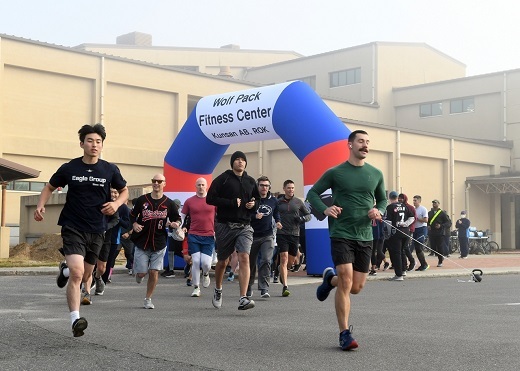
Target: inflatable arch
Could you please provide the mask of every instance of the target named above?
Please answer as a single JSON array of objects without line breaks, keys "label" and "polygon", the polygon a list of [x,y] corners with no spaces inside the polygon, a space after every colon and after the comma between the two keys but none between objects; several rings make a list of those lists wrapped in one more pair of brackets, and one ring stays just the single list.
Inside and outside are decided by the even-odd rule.
[{"label": "inflatable arch", "polygon": [[[164,173],[168,181],[164,192],[171,198],[177,198],[182,202],[195,193],[194,185],[197,177],[205,177],[210,183],[212,172],[230,144],[281,138],[303,164],[304,190],[305,194],[327,169],[346,160],[349,154],[347,142],[350,131],[307,84],[297,81],[269,86],[204,97],[198,103],[165,156]],[[307,274],[312,275],[320,275],[325,267],[331,265],[330,245],[326,221],[314,217],[306,226],[307,256]]]}]

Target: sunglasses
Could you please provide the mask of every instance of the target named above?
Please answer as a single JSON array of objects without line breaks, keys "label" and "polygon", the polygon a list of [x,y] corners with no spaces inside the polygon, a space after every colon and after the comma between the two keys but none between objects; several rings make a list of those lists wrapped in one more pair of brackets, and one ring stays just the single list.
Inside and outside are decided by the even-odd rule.
[{"label": "sunglasses", "polygon": [[163,182],[163,180],[155,179],[152,179],[151,181],[153,185],[153,183],[162,184]]}]

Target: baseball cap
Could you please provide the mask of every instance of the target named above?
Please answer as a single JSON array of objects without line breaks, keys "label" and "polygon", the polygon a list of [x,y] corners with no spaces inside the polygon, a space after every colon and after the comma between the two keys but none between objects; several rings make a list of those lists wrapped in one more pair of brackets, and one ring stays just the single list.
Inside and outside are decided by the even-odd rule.
[{"label": "baseball cap", "polygon": [[394,199],[398,198],[398,193],[395,191],[391,191],[389,194],[389,199]]},{"label": "baseball cap", "polygon": [[440,204],[440,201],[438,199],[434,199],[432,202],[432,203],[436,203]]}]

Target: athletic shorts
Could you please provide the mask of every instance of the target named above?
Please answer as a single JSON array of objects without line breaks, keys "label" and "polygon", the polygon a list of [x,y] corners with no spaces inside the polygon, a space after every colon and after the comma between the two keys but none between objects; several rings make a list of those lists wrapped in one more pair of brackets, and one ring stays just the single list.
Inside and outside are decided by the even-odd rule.
[{"label": "athletic shorts", "polygon": [[299,236],[279,234],[277,234],[276,240],[278,245],[278,249],[280,253],[283,252],[288,252],[289,255],[296,257],[298,253],[299,243]]},{"label": "athletic shorts", "polygon": [[188,234],[188,251],[190,255],[199,252],[203,254],[207,255],[211,257],[213,253],[215,246],[215,238],[212,236],[201,236],[192,234]]},{"label": "athletic shorts", "polygon": [[63,242],[63,251],[65,255],[72,255],[76,254],[84,257],[84,261],[91,265],[95,265],[104,240],[104,233],[93,233],[83,232],[69,226],[63,226],[61,230],[61,234]]},{"label": "athletic shorts", "polygon": [[220,261],[226,260],[235,250],[239,253],[248,253],[249,255],[253,239],[253,231],[252,226],[235,223],[221,223],[217,222],[215,225],[215,232],[216,244],[218,245],[217,254],[217,259]]},{"label": "athletic shorts", "polygon": [[164,257],[166,251],[166,247],[160,250],[156,251],[149,250],[145,250],[135,245],[133,273],[146,273],[150,270],[159,270],[163,269],[163,265]]},{"label": "athletic shorts", "polygon": [[357,241],[341,238],[331,238],[331,253],[333,262],[335,266],[343,264],[353,264],[353,270],[364,273],[368,273],[371,260],[372,249],[373,241]]}]

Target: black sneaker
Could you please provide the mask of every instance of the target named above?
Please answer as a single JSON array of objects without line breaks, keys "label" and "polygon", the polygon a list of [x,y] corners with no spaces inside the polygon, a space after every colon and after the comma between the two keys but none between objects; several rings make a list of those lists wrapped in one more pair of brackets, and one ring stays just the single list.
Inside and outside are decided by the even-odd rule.
[{"label": "black sneaker", "polygon": [[374,270],[370,270],[369,275],[370,276],[376,276],[377,274],[378,273]]},{"label": "black sneaker", "polygon": [[255,302],[247,297],[242,297],[241,299],[240,297],[239,303],[238,310],[245,310],[250,309],[255,307]]},{"label": "black sneaker", "polygon": [[88,327],[88,323],[86,319],[84,317],[80,317],[73,322],[72,327],[73,336],[76,337],[80,337],[84,335],[84,330]]},{"label": "black sneaker", "polygon": [[278,283],[279,282],[279,278],[276,274],[274,277],[273,275],[273,283]]},{"label": "black sneaker", "polygon": [[282,296],[285,297],[286,297],[290,296],[290,292],[287,286],[283,286],[282,292]]},{"label": "black sneaker", "polygon": [[415,261],[412,263],[410,263],[409,268],[408,266],[407,271],[412,271],[414,270],[416,266],[416,262]]},{"label": "black sneaker", "polygon": [[186,264],[184,268],[184,278],[188,278],[190,274],[191,270],[191,264]]},{"label": "black sneaker", "polygon": [[68,281],[68,277],[65,277],[63,274],[63,270],[66,268],[68,268],[67,264],[65,262],[61,262],[59,268],[59,275],[58,275],[56,280],[57,284],[58,287],[61,288],[65,287]]},{"label": "black sneaker", "polygon": [[387,262],[385,262],[383,267],[383,271],[385,271],[389,268],[390,264]]},{"label": "black sneaker", "polygon": [[175,278],[175,274],[173,270],[171,270],[164,272],[162,275],[162,277],[167,278]]}]

